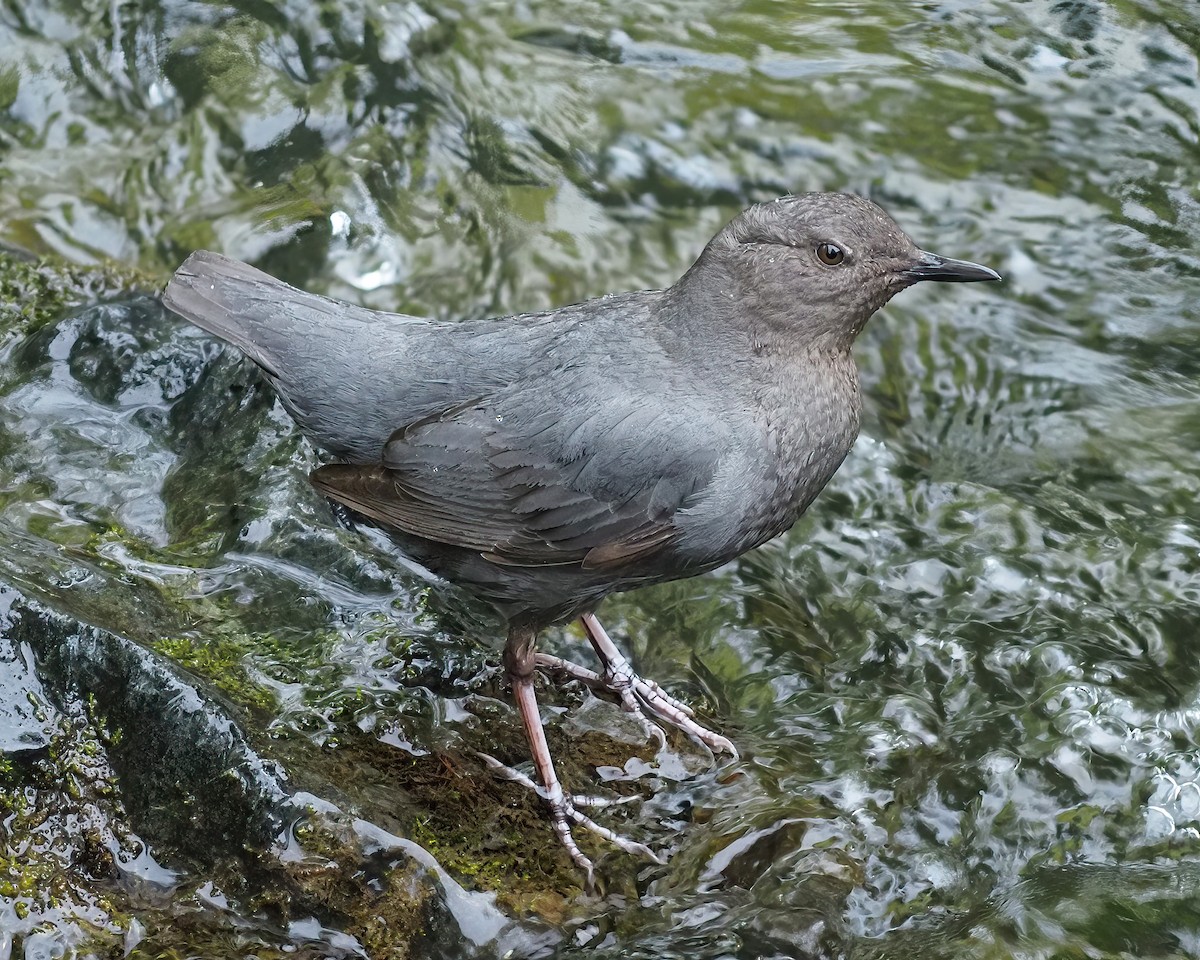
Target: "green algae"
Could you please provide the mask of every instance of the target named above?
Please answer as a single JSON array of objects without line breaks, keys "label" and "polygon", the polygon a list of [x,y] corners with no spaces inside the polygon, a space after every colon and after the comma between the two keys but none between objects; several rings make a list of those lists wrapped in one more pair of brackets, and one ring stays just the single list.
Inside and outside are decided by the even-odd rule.
[{"label": "green algae", "polygon": [[263,649],[263,640],[253,640],[241,634],[231,637],[206,634],[202,640],[199,636],[165,637],[149,641],[149,646],[197,676],[203,678],[240,706],[266,712],[278,704],[274,693],[252,679],[246,665],[246,661],[251,652]]},{"label": "green algae", "polygon": [[149,275],[129,266],[113,264],[86,266],[71,264],[55,258],[34,258],[17,251],[0,247],[0,348],[11,338],[27,335],[60,318],[68,309],[109,299],[127,297],[139,291],[150,291],[162,285],[165,279]]},{"label": "green algae", "polygon": [[342,918],[344,928],[355,936],[371,957],[401,960],[421,951],[421,939],[427,927],[434,892],[415,862],[401,857],[381,869],[362,853],[361,843],[345,823],[311,815],[293,828],[292,834],[306,852],[302,859],[290,859],[282,864],[281,882],[265,886],[253,902],[255,907],[288,911],[287,898],[296,898],[308,903],[316,902]]},{"label": "green algae", "polygon": [[16,923],[14,946],[37,934],[69,933],[72,939],[83,937],[107,952],[119,946],[121,932],[128,924],[130,906],[117,881],[116,855],[135,850],[138,844],[126,827],[117,778],[105,759],[103,740],[112,735],[78,703],[74,712],[63,719],[47,747],[35,755],[18,759],[8,758],[0,768],[0,820],[6,828],[0,835],[0,929],[6,912]]}]

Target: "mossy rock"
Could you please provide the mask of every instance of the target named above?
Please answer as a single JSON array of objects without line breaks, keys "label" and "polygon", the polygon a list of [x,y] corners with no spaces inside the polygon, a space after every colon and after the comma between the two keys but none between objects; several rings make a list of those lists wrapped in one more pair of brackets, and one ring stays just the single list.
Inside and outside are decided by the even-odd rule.
[{"label": "mossy rock", "polygon": [[51,258],[37,258],[10,247],[0,247],[0,346],[15,335],[24,335],[62,316],[66,311],[81,305],[152,291],[165,284],[166,278],[154,277],[127,266],[109,263],[91,267],[71,264]]}]

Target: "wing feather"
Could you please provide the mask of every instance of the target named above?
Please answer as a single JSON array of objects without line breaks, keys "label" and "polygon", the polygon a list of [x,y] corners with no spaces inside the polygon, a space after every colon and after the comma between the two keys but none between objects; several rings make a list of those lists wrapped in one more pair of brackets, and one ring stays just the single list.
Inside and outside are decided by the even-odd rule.
[{"label": "wing feather", "polygon": [[575,564],[590,570],[612,569],[644,560],[677,540],[676,513],[699,497],[715,472],[717,453],[679,449],[679,428],[640,399],[633,409],[618,404],[564,415],[537,410],[524,417],[520,408],[501,413],[496,402],[471,401],[395,431],[384,449],[382,463],[370,465],[334,464],[314,470],[311,480],[320,492],[376,523],[428,541],[477,551],[493,563],[512,566]]}]

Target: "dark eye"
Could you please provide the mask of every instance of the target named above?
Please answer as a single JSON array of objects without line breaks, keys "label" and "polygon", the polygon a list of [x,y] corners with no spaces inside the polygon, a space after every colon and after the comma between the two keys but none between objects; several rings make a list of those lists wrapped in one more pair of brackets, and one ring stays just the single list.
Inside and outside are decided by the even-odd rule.
[{"label": "dark eye", "polygon": [[844,259],[844,252],[841,247],[833,243],[828,242],[824,242],[817,245],[816,250],[817,255],[820,261],[825,264],[831,266],[840,264]]}]

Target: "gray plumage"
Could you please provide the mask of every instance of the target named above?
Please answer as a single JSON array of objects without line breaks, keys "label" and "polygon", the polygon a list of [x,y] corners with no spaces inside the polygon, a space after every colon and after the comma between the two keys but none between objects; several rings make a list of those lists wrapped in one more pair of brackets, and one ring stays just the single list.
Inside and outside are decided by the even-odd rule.
[{"label": "gray plumage", "polygon": [[[636,674],[593,613],[607,593],[709,570],[789,529],[833,475],[858,435],[861,401],[851,347],[870,316],[899,290],[919,280],[998,280],[988,268],[922,253],[881,209],[859,197],[811,193],[753,206],[722,228],[679,282],[665,289],[609,296],[547,312],[483,321],[439,323],[371,311],[299,291],[246,265],[212,253],[196,253],[179,269],[162,298],[173,311],[241,349],[260,366],[293,416],[314,441],[342,461],[314,470],[311,482],[324,494],[384,530],[409,555],[494,603],[509,620],[504,665],[530,746],[538,781],[481,754],[490,769],[539,790],[564,849],[592,882],[593,864],[574,841],[573,825],[592,830],[625,851],[659,860],[651,849],[600,826],[578,810],[558,779],[542,726],[533,682],[536,669],[551,670],[614,696],[665,747],[659,723],[670,723],[715,753],[738,754],[732,741],[698,723],[687,706]],[[539,628],[577,615],[600,663],[599,672],[535,651]]]},{"label": "gray plumage", "polygon": [[[312,440],[342,462],[317,469],[311,479],[319,491],[387,531],[402,549],[438,573],[491,601],[513,622],[537,627],[590,611],[609,592],[704,572],[792,527],[841,464],[858,434],[861,400],[851,346],[870,316],[894,294],[919,279],[996,280],[987,268],[925,255],[881,209],[860,197],[811,193],[752,206],[719,231],[684,277],[667,289],[613,295],[542,313],[452,324],[377,312],[297,290],[245,264],[205,251],[187,258],[162,297],[172,311],[239,348],[260,366],[293,416]],[[844,258],[834,265],[821,261],[821,244],[835,244]]]}]

